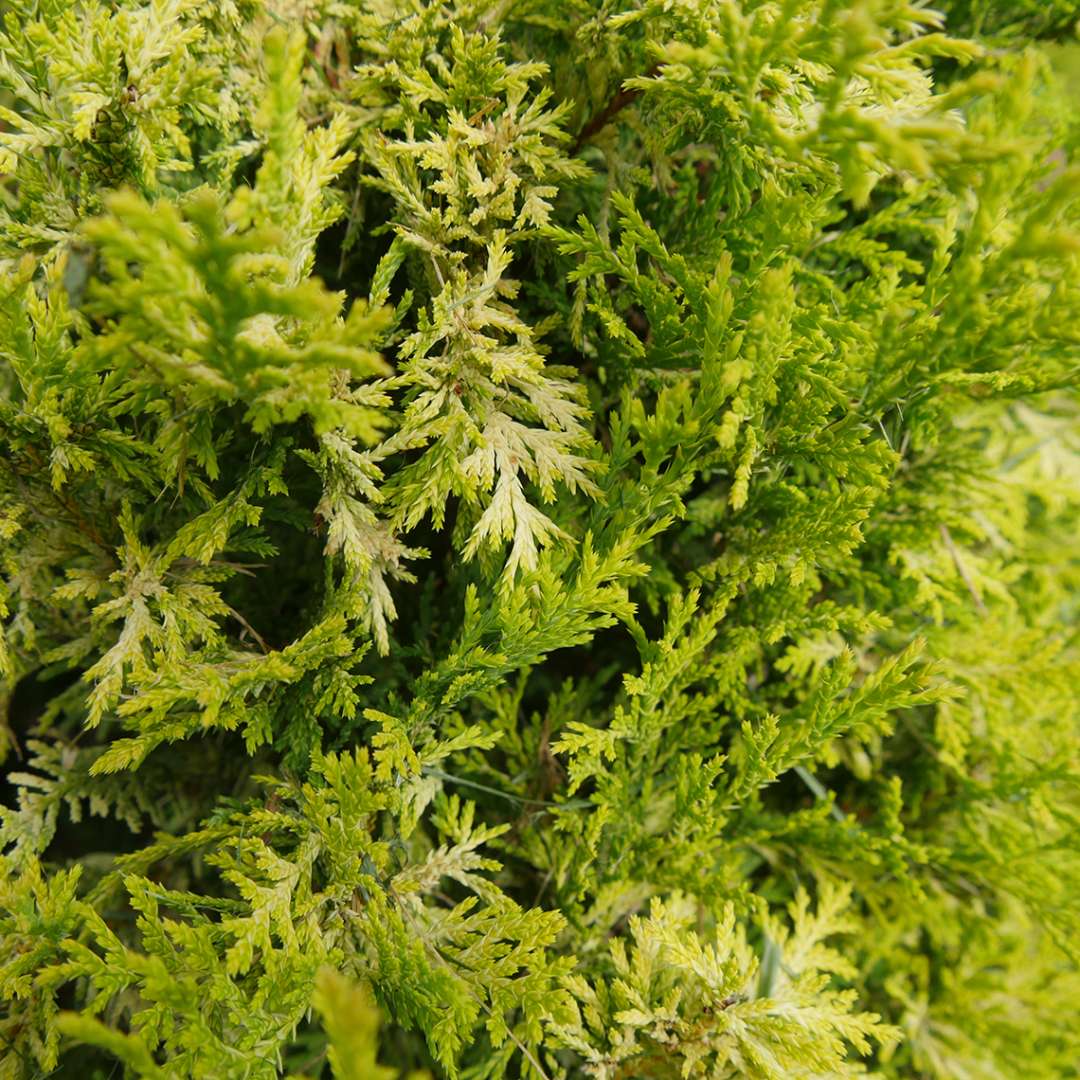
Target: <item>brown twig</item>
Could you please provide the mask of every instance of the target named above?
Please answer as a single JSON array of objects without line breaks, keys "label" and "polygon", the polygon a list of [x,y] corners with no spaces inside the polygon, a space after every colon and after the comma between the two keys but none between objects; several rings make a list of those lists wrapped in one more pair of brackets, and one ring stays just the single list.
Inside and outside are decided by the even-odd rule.
[{"label": "brown twig", "polygon": [[[633,102],[643,92],[637,88],[621,88],[611,99],[602,110],[591,118],[580,131],[571,149],[571,154],[577,154],[587,141],[600,131],[621,111]],[[644,78],[652,78],[659,70],[661,64],[656,64],[645,73]]]},{"label": "brown twig", "polygon": [[268,654],[271,650],[264,639],[254,628],[242,614],[230,605],[226,605],[229,613],[254,639],[264,654]]}]

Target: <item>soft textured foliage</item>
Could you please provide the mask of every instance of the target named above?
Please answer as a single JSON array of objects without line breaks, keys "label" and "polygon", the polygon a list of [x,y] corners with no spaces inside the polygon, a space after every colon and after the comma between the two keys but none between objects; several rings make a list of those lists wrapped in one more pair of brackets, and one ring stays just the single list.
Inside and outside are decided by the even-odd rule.
[{"label": "soft textured foliage", "polygon": [[0,3],[0,656],[0,1080],[43,1077],[629,1080],[806,1080],[865,1075],[916,1080],[1059,1080],[1080,1075],[1080,623],[1080,167],[1078,5],[1072,1],[954,0],[939,11],[909,0],[343,0],[16,0]]}]

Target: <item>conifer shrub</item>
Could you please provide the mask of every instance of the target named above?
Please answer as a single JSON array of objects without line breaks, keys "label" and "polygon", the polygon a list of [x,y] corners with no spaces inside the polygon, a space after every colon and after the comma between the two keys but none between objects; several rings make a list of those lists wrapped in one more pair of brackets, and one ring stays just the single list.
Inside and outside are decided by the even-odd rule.
[{"label": "conifer shrub", "polygon": [[0,1077],[278,1078],[649,1078],[1052,1080],[1080,1076],[1080,556],[1080,185],[1074,0],[958,0],[940,13],[912,0],[8,0],[0,5],[0,745],[6,784],[0,823]]}]

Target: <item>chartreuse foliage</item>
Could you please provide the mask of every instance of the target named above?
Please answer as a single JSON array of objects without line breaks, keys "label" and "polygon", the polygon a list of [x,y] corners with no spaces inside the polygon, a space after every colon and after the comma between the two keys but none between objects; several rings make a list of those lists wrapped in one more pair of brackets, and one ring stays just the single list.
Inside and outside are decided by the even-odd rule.
[{"label": "chartreuse foliage", "polygon": [[957,0],[940,12],[910,0],[444,0],[213,0],[10,0],[0,7],[0,747],[7,783],[0,823],[0,1077],[331,1078],[820,1080],[857,1074],[920,1080],[1058,1080],[1079,1075],[1080,891],[1080,199],[1076,3]]}]

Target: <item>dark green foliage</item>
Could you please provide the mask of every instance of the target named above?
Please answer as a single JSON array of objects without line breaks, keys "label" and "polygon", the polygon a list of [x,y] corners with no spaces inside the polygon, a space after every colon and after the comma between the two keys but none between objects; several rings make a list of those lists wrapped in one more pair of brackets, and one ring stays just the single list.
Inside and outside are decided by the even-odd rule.
[{"label": "dark green foliage", "polygon": [[586,1078],[1049,1080],[1078,1076],[1080,987],[1080,559],[1080,216],[1074,3],[951,3],[941,14],[906,0],[529,0],[523,3],[23,0],[0,4],[0,743],[7,784],[0,824],[0,1080],[46,1076],[187,1078]]}]

